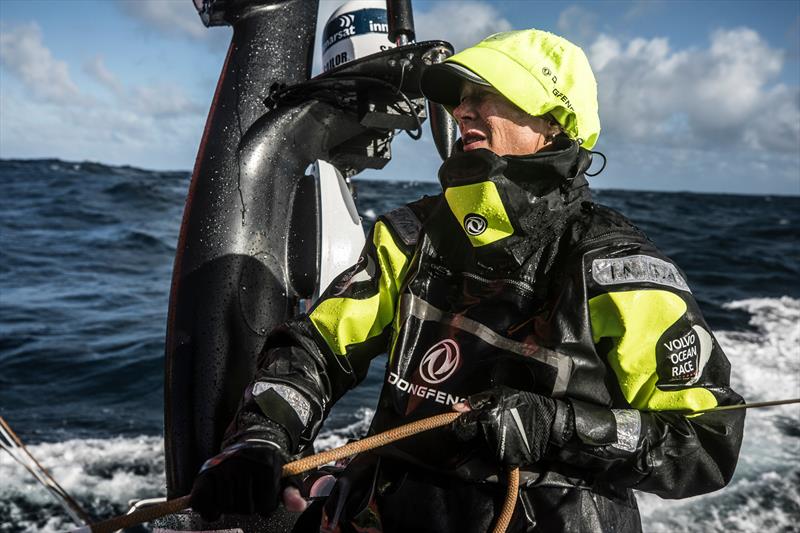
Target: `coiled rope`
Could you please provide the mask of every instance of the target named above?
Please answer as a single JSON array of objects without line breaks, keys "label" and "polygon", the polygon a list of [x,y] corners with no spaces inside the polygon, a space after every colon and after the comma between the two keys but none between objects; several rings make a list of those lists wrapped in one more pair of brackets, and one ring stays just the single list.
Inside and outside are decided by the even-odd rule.
[{"label": "coiled rope", "polygon": [[[386,445],[420,433],[445,426],[453,422],[460,414],[455,412],[437,415],[411,423],[329,450],[288,463],[283,467],[282,476],[286,477],[300,474],[317,468],[329,463]],[[74,530],[72,533],[111,533],[117,530],[134,526],[180,511],[189,507],[190,494],[138,510]],[[509,525],[516,504],[519,480],[519,468],[509,470],[506,498],[493,530],[494,533],[504,533]]]}]

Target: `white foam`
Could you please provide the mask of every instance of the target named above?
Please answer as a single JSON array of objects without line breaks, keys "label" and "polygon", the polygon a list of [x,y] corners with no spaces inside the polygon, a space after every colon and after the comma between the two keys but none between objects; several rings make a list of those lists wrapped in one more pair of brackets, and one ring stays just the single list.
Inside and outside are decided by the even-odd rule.
[{"label": "white foam", "polygon": [[[780,428],[787,425],[800,426],[800,406],[790,405],[765,409],[752,410],[747,413],[743,443],[735,477],[731,484],[720,492],[679,501],[664,500],[654,495],[639,493],[638,497],[646,530],[656,532],[688,531],[729,533],[733,531],[787,531],[796,526],[797,518],[791,510],[800,508],[800,495],[797,484],[800,473],[800,439],[785,434]],[[749,402],[800,397],[800,300],[788,297],[747,299],[728,303],[723,307],[733,310],[744,310],[751,314],[749,322],[755,332],[719,331],[715,334],[731,363],[731,386]]]},{"label": "white foam", "polygon": [[345,444],[351,439],[355,439],[363,437],[367,430],[374,414],[374,410],[369,408],[361,407],[354,414],[354,421],[344,427],[327,429],[327,427],[321,431],[314,443],[316,451],[319,452],[334,448],[339,447]]},{"label": "white foam", "polygon": [[637,493],[645,531],[656,533],[671,533],[676,531],[696,533],[710,533],[796,531],[797,521],[796,511],[800,506],[800,471],[796,467],[783,472],[766,472],[752,479],[744,479],[718,492],[677,501],[662,500],[657,495]]},{"label": "white foam", "polygon": [[[732,387],[743,396],[747,402],[777,400],[800,397],[800,300],[787,297],[749,299],[728,303],[725,308],[743,310],[751,313],[750,325],[756,328],[756,332],[720,332],[717,336],[731,363]],[[800,454],[800,441],[795,438],[788,438],[779,428],[792,419],[795,426],[800,425],[800,405],[791,405],[747,411],[745,437],[741,453],[740,466],[745,472],[762,471],[766,468],[780,468],[789,461],[797,461]]]},{"label": "white foam", "polygon": [[[163,456],[163,439],[159,437],[138,437],[105,439],[79,439],[28,446],[29,451],[52,475],[57,482],[91,514],[100,514],[107,517],[127,510],[129,500],[163,495],[166,491]],[[4,523],[7,516],[13,525],[23,531],[61,531],[75,527],[50,494],[25,470],[5,453],[0,455],[0,493],[0,514]],[[41,509],[34,516],[27,512],[29,508]]]}]

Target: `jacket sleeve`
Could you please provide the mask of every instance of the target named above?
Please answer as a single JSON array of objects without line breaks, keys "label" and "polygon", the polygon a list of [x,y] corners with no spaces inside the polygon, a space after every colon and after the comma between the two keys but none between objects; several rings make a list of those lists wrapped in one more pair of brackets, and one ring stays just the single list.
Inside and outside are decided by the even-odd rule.
[{"label": "jacket sleeve", "polygon": [[302,315],[282,325],[269,335],[258,362],[254,380],[246,389],[239,410],[227,431],[223,445],[260,438],[275,441],[274,435],[276,427],[281,446],[294,453],[313,441],[332,404],[366,376],[371,359],[385,351],[390,337],[400,287],[406,275],[412,250],[384,219],[379,219],[371,231],[358,262],[335,279],[306,315]]},{"label": "jacket sleeve", "polygon": [[733,475],[742,438],[744,410],[693,413],[719,406],[744,403],[742,398],[729,387],[730,364],[704,320],[682,272],[648,242],[637,245],[611,246],[583,255],[583,280],[593,341],[597,354],[606,364],[612,400],[610,407],[575,400],[569,401],[569,413],[556,419],[574,418],[573,434],[558,452],[560,460],[595,471],[596,476],[618,486],[627,486],[668,498],[680,498],[713,491],[726,485]]}]

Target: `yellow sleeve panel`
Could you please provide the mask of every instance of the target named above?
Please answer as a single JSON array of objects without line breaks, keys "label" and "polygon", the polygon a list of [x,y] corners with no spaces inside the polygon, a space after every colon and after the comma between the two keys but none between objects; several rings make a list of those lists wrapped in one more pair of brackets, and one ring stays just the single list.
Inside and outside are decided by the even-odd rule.
[{"label": "yellow sleeve panel", "polygon": [[716,407],[718,402],[711,392],[701,387],[696,387],[675,391],[662,391],[655,386],[658,380],[657,371],[656,346],[664,332],[685,314],[687,307],[686,302],[679,296],[669,291],[645,289],[601,294],[589,300],[589,307],[594,343],[599,343],[602,338],[612,339],[613,345],[607,356],[609,363],[615,373],[623,394],[631,406],[637,409],[651,411],[674,410],[689,410],[694,411]]},{"label": "yellow sleeve panel", "polygon": [[396,244],[388,228],[382,221],[378,221],[375,226],[372,242],[374,246],[380,273],[378,283],[378,292],[367,298],[359,299],[344,297],[333,297],[322,300],[308,316],[333,352],[338,355],[345,355],[348,346],[363,342],[382,333],[385,327],[393,321],[399,290],[407,271],[409,260]]}]

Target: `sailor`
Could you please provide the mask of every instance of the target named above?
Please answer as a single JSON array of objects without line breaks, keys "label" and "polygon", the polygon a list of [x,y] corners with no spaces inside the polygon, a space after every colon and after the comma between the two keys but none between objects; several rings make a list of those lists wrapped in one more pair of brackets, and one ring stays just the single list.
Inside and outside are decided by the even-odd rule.
[{"label": "sailor", "polygon": [[373,357],[388,351],[388,364],[370,433],[451,410],[465,413],[450,427],[431,431],[358,457],[346,469],[324,506],[312,506],[330,531],[487,531],[492,527],[504,498],[507,468],[520,467],[519,500],[509,531],[641,531],[634,489],[673,499],[718,490],[731,480],[741,443],[744,411],[694,412],[743,402],[729,386],[730,365],[701,314],[684,273],[624,216],[592,201],[585,176],[600,129],[595,78],[583,50],[561,37],[534,29],[496,34],[426,70],[421,81],[424,95],[451,111],[462,135],[454,153],[438,171],[443,191],[379,217],[358,263],[338,277],[308,313],[286,323],[268,336],[254,381],[247,387],[239,410],[225,437],[223,452],[203,466],[194,486],[191,505],[210,520],[222,513],[269,513],[281,499],[290,511],[306,507],[297,489],[279,481],[282,464],[310,447],[333,403],[363,380]]}]

